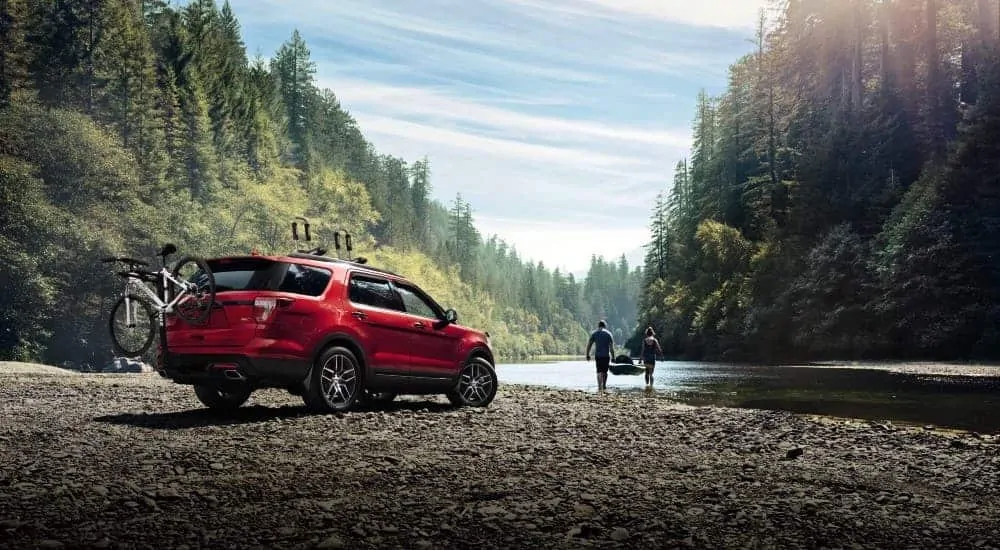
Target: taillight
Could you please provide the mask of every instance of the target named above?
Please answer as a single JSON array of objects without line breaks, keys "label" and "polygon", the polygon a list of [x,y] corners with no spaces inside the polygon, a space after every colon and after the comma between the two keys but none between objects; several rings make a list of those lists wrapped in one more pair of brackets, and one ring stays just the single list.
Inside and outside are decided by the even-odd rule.
[{"label": "taillight", "polygon": [[253,312],[253,317],[257,323],[265,323],[277,306],[277,299],[272,297],[258,297],[254,299]]}]

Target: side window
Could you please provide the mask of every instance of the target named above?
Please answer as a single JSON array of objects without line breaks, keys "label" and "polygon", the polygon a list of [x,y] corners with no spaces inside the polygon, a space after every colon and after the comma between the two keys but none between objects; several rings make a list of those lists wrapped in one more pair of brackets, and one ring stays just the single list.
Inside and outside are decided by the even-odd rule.
[{"label": "side window", "polygon": [[398,297],[389,284],[387,280],[372,278],[356,275],[352,275],[349,284],[349,300],[355,303],[379,308],[395,310],[403,310]]},{"label": "side window", "polygon": [[320,296],[326,288],[331,278],[331,272],[321,269],[299,264],[290,264],[287,272],[277,290],[280,291],[306,295],[309,296]]},{"label": "side window", "polygon": [[406,312],[414,315],[434,319],[438,318],[438,315],[434,308],[419,294],[412,288],[402,285],[397,284],[396,286],[403,302]]}]

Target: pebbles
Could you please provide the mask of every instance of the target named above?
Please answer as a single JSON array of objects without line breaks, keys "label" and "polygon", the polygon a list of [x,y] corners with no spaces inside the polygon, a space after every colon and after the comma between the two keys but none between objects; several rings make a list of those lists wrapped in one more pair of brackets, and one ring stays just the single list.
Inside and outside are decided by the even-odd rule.
[{"label": "pebbles", "polygon": [[67,547],[452,548],[622,546],[679,548],[804,547],[998,548],[1000,460],[996,437],[986,434],[956,436],[938,430],[887,428],[888,424],[798,417],[780,412],[690,407],[651,398],[503,387],[489,410],[452,409],[442,397],[404,397],[382,409],[324,416],[303,414],[298,399],[280,391],[259,391],[247,406],[228,417],[203,410],[190,389],[147,375],[52,377],[0,376],[0,540],[9,548]]}]

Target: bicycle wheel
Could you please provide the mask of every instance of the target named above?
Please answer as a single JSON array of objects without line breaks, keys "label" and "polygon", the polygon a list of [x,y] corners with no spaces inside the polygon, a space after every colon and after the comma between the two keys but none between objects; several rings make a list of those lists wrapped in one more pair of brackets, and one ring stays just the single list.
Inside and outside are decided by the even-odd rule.
[{"label": "bicycle wheel", "polygon": [[[114,349],[118,355],[129,357],[138,357],[148,350],[155,336],[155,316],[151,307],[147,302],[134,294],[129,294],[119,298],[112,308],[109,323],[109,328]],[[127,316],[128,309],[131,309],[131,324]],[[126,308],[126,299],[128,299],[128,308]]]},{"label": "bicycle wheel", "polygon": [[186,290],[176,285],[170,295],[176,296],[185,291],[185,296],[179,301],[175,308],[176,314],[189,323],[198,324],[202,323],[209,318],[214,302],[216,292],[214,275],[205,260],[196,256],[185,256],[178,261],[171,273],[172,277],[178,280],[193,283],[197,286],[192,290]]}]

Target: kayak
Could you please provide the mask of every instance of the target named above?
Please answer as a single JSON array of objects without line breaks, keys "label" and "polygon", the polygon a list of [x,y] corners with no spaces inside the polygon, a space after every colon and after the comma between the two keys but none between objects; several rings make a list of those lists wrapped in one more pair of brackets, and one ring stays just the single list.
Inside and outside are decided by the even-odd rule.
[{"label": "kayak", "polygon": [[627,364],[611,364],[608,371],[615,375],[636,375],[645,373],[645,367],[641,365]]}]

